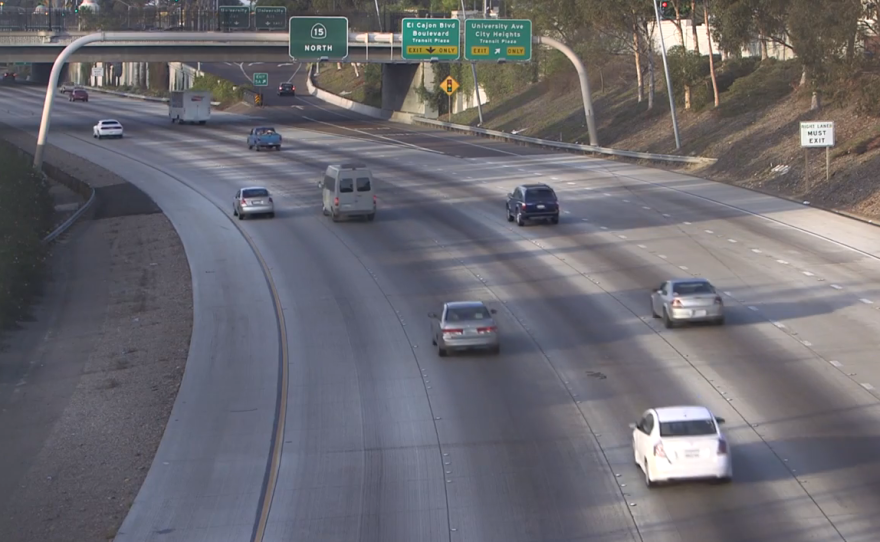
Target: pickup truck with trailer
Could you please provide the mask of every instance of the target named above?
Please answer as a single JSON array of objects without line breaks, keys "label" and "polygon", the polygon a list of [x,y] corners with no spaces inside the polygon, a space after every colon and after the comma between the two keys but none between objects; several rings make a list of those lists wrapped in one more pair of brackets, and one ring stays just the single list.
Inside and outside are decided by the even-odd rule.
[{"label": "pickup truck with trailer", "polygon": [[188,123],[204,125],[210,119],[212,93],[209,91],[199,91],[188,90],[184,91],[175,91],[171,92],[169,102],[169,117],[173,123],[176,122],[180,124]]},{"label": "pickup truck with trailer", "polygon": [[258,151],[265,148],[267,149],[271,148],[277,151],[281,150],[282,136],[272,127],[258,127],[251,130],[247,138],[248,150],[254,149]]}]

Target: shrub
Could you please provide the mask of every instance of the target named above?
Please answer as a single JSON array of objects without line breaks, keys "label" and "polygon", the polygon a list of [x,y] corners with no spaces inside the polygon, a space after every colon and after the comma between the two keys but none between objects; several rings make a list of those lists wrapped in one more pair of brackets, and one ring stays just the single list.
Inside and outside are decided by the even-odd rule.
[{"label": "shrub", "polygon": [[53,207],[48,184],[39,173],[32,168],[29,159],[6,143],[0,146],[0,163],[4,164],[0,172],[0,328],[6,328],[25,316],[30,303],[42,284],[46,251],[41,239],[51,230]]},{"label": "shrub", "polygon": [[250,86],[235,86],[232,82],[210,74],[205,74],[194,77],[191,90],[202,90],[211,91],[213,101],[219,102],[223,105],[228,105],[242,100],[244,90]]}]

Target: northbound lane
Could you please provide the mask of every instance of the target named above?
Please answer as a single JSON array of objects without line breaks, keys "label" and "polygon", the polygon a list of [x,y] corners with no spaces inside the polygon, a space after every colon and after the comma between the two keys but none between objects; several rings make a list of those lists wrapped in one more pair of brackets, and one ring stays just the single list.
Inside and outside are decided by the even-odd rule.
[{"label": "northbound lane", "polygon": [[[846,228],[847,242],[873,252],[870,227],[747,192],[628,165],[520,149],[442,133],[430,133],[358,119],[305,98],[273,121],[290,143],[282,153],[247,154],[244,128],[258,122],[218,114],[216,127],[169,127],[161,107],[101,97],[92,104],[59,104],[54,142],[118,161],[121,170],[133,160],[155,164],[194,185],[211,202],[231,208],[233,190],[256,179],[279,194],[279,219],[244,223],[276,277],[291,346],[287,416],[280,470],[266,540],[738,540],[873,540],[878,496],[877,398],[861,383],[880,382],[870,356],[877,350],[875,305],[878,270],[874,258],[688,194],[692,192],[758,210],[781,222],[811,222],[813,230]],[[736,466],[733,486],[681,486],[647,492],[631,459],[627,427],[647,405],[702,402],[728,420]],[[220,482],[220,494],[251,504],[244,475],[219,480],[212,469],[251,457],[255,452],[224,458],[207,455],[189,479],[163,477],[159,460],[124,529],[130,539],[158,539],[157,530],[175,529],[162,539],[203,539],[233,521],[206,492],[194,495],[202,510],[193,523],[162,506],[156,490],[170,496]],[[447,298],[480,297],[498,308],[505,341],[502,358],[463,357],[441,360],[431,348],[425,314]],[[648,316],[647,291],[669,275],[704,274],[728,291],[729,326],[665,331]],[[375,223],[330,224],[320,214],[314,180],[328,161],[356,158],[370,163],[379,176],[380,215]],[[536,180],[554,184],[568,213],[559,227],[516,228],[503,220],[503,195],[516,183]],[[87,136],[93,120],[110,114],[126,124],[127,141],[92,143]],[[238,438],[228,414],[205,410],[228,438]],[[15,91],[24,109],[40,107],[36,94]],[[257,274],[245,286],[230,277],[220,286],[246,293]],[[429,153],[411,147],[415,137],[438,143]],[[437,149],[489,156],[457,159]],[[251,393],[229,378],[220,389]],[[230,262],[247,251],[217,250]],[[227,352],[202,350],[233,365]],[[365,127],[395,132],[377,139]]]}]

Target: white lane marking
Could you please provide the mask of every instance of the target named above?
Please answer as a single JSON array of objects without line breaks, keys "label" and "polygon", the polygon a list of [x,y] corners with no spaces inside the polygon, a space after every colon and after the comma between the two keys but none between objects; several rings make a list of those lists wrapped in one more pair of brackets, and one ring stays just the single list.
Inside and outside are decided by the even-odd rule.
[{"label": "white lane marking", "polygon": [[[421,151],[439,155],[443,155],[443,152],[430,149],[409,143],[379,135],[348,127],[323,121],[313,119],[309,117],[303,116],[303,118],[308,121],[335,127],[376,138],[386,140],[393,144],[407,147]],[[442,171],[442,169],[438,169],[437,171]],[[319,106],[315,106],[322,110]]]},{"label": "white lane marking", "polygon": [[645,249],[647,248],[646,245],[641,244],[637,245],[639,247],[637,248]]},{"label": "white lane marking", "polygon": [[525,169],[521,168],[517,168],[517,171],[523,172],[527,171]]},{"label": "white lane marking", "polygon": [[785,261],[786,260],[777,259],[776,262],[783,265],[788,265],[789,262]]},{"label": "white lane marking", "polygon": [[584,187],[584,190],[593,190],[593,188],[591,187]]},{"label": "white lane marking", "polygon": [[619,235],[618,237],[622,239],[627,239],[627,236],[623,235]]},{"label": "white lane marking", "polygon": [[734,297],[731,292],[727,291],[723,291],[723,294],[727,296],[732,298]]},{"label": "white lane marking", "polygon": [[865,304],[873,304],[873,301],[870,300],[865,298],[861,298],[860,301]]},{"label": "white lane marking", "polygon": [[803,271],[802,273],[806,276],[813,277],[811,276],[815,276],[814,273],[807,271]]},{"label": "white lane marking", "polygon": [[642,206],[642,209],[646,210],[650,210],[651,208],[647,206]]},{"label": "white lane marking", "polygon": [[662,254],[659,254],[658,257],[662,259],[667,259],[667,256]]},{"label": "white lane marking", "polygon": [[603,230],[608,230],[608,228],[603,226],[599,227]]},{"label": "white lane marking", "polygon": [[630,200],[625,199],[621,200],[625,203],[630,203]]},{"label": "white lane marking", "polygon": [[682,223],[686,225],[690,225],[693,223],[686,221]]},{"label": "white lane marking", "polygon": [[565,215],[571,214],[571,211],[567,210],[563,210],[563,214],[567,214]]},{"label": "white lane marking", "polygon": [[686,266],[679,266],[680,269],[687,271],[688,269],[688,267]]},{"label": "white lane marking", "polygon": [[291,82],[298,72],[302,66],[303,65],[302,63],[298,63],[297,67],[291,75],[287,81],[289,83]]},{"label": "white lane marking", "polygon": [[[576,183],[574,182],[567,182],[567,185],[576,185]],[[558,179],[554,177],[553,179],[556,180]]]},{"label": "white lane marking", "polygon": [[873,391],[875,389],[874,386],[869,383],[861,383],[860,385],[864,388],[869,391]]},{"label": "white lane marking", "polygon": [[762,253],[763,252],[759,249],[754,248],[750,250],[753,251],[751,252],[758,254]]},{"label": "white lane marking", "polygon": [[809,341],[802,341],[802,343],[804,346],[811,347],[812,345],[813,344]]},{"label": "white lane marking", "polygon": [[839,368],[843,367],[843,364],[836,360],[829,360],[829,363],[833,366]]},{"label": "white lane marking", "polygon": [[604,196],[611,196],[611,194],[609,193],[603,193]]},{"label": "white lane marking", "polygon": [[705,231],[704,229],[705,233],[711,234],[715,233],[711,230],[706,229]]},{"label": "white lane marking", "polygon": [[775,321],[771,321],[771,323],[775,326],[780,329],[784,329],[786,326],[780,322]]},{"label": "white lane marking", "polygon": [[844,289],[840,286],[836,284],[831,284],[830,286],[835,289],[837,290],[841,290]]},{"label": "white lane marking", "polygon": [[587,222],[589,222],[589,219],[587,218],[582,218],[582,221]]},{"label": "white lane marking", "polygon": [[671,215],[665,213],[661,215],[665,217],[667,218],[671,218]]},{"label": "white lane marking", "polygon": [[733,243],[737,243],[737,240],[733,239],[728,239],[728,242]]},{"label": "white lane marking", "polygon": [[758,311],[759,309],[758,307],[754,306],[748,306],[748,309],[754,311]]}]

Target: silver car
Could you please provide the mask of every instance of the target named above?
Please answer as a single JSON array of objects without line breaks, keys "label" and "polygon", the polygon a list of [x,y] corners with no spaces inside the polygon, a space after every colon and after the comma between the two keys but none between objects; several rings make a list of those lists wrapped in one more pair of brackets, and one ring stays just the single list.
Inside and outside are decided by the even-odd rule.
[{"label": "silver car", "polygon": [[274,202],[267,188],[254,186],[240,189],[236,192],[233,207],[233,214],[242,220],[248,216],[257,215],[266,215],[273,219],[275,215]]},{"label": "silver car", "polygon": [[494,354],[500,354],[499,334],[496,323],[492,316],[498,312],[494,309],[489,309],[480,301],[446,302],[439,317],[436,313],[428,313],[431,320],[432,344],[438,347],[439,356],[444,357],[452,350],[481,349],[488,349]]},{"label": "silver car", "polygon": [[662,318],[666,328],[671,328],[681,322],[712,322],[721,326],[724,322],[724,307],[722,299],[707,279],[677,279],[664,282],[651,294],[651,301],[652,317],[657,318]]}]

